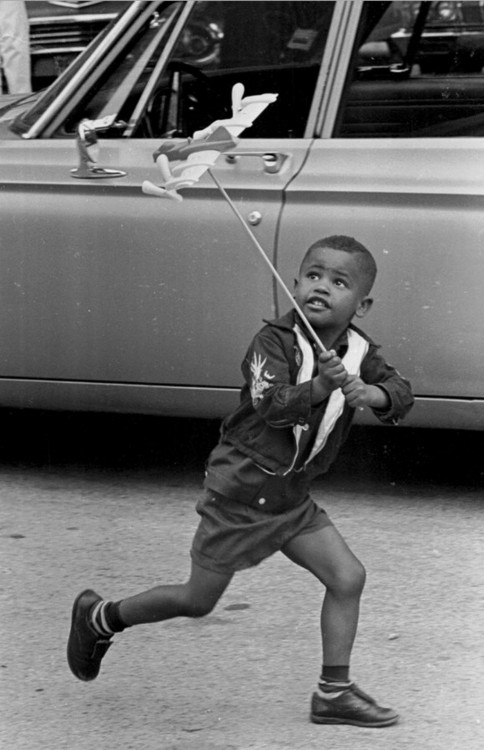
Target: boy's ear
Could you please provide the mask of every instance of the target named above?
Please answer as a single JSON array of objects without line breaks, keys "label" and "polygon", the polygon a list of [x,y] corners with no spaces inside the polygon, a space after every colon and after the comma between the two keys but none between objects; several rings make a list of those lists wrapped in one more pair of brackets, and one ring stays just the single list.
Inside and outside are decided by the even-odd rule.
[{"label": "boy's ear", "polygon": [[355,313],[356,317],[362,318],[368,313],[371,308],[373,303],[373,299],[369,297],[365,297],[359,304],[357,309]]},{"label": "boy's ear", "polygon": [[297,288],[298,284],[298,279],[296,278],[294,278],[294,282],[293,291],[295,292]]}]

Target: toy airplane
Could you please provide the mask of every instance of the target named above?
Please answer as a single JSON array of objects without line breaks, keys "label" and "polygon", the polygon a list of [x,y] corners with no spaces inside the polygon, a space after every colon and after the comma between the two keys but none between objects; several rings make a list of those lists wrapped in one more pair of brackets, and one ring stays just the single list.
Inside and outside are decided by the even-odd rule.
[{"label": "toy airplane", "polygon": [[[265,109],[268,105],[276,101],[278,94],[264,94],[244,98],[244,86],[239,82],[232,88],[232,118],[215,121],[205,129],[195,132],[192,138],[180,144],[163,144],[152,156],[161,173],[164,182],[160,186],[146,180],[142,185],[142,190],[145,194],[182,201],[182,196],[176,191],[193,185],[199,181],[200,177],[214,165],[220,154],[234,147],[238,142],[237,136],[246,128],[251,126],[253,122]],[[308,331],[321,351],[326,349],[301,309],[294,299],[292,291],[287,286],[242,215],[213,172],[209,172],[216,185],[291,303],[298,312]],[[179,162],[172,167],[170,162]]]},{"label": "toy airplane", "polygon": [[[161,186],[145,179],[142,185],[142,191],[146,194],[159,197],[169,198],[181,201],[182,197],[177,190],[193,186],[208,169],[214,165],[220,154],[236,146],[238,142],[237,136],[245,129],[251,126],[256,118],[263,112],[268,105],[276,101],[278,94],[266,94],[244,97],[244,86],[239,82],[232,88],[232,118],[217,120],[203,130],[195,131],[193,137],[181,144],[164,144],[152,155],[160,171],[163,182]],[[180,163],[170,167],[170,162]]]}]

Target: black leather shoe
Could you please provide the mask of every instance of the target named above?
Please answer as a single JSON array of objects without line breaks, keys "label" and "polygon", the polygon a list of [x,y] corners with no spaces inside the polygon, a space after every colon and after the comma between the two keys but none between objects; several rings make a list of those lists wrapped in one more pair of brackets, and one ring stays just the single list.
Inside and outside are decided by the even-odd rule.
[{"label": "black leather shoe", "polygon": [[79,679],[85,681],[94,680],[99,673],[102,659],[112,643],[110,638],[102,637],[90,626],[89,615],[93,608],[102,598],[92,590],[88,589],[78,595],[73,605],[71,626],[67,648],[67,660],[72,673]]},{"label": "black leather shoe", "polygon": [[348,687],[342,690],[336,697],[327,699],[315,692],[312,697],[310,718],[313,723],[322,724],[346,724],[370,727],[385,727],[396,723],[400,716],[392,709],[379,706],[376,701],[359,689],[355,684],[351,683]]}]

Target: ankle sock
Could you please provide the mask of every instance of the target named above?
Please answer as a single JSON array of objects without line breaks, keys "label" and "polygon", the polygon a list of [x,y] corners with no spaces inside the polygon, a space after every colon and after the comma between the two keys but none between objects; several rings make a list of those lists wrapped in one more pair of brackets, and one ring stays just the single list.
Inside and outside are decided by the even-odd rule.
[{"label": "ankle sock", "polygon": [[327,683],[321,680],[318,683],[316,692],[323,698],[326,700],[333,700],[337,698],[344,693],[350,689],[352,683],[349,681],[340,683],[334,682]]},{"label": "ankle sock", "polygon": [[322,665],[321,680],[327,683],[334,682],[340,683],[344,683],[349,681],[349,665],[340,665],[330,666]]},{"label": "ankle sock", "polygon": [[95,605],[91,613],[91,624],[94,629],[101,637],[108,638],[112,637],[117,632],[122,632],[127,626],[119,615],[119,602],[106,601],[104,600]]},{"label": "ankle sock", "polygon": [[336,698],[349,688],[351,684],[349,677],[349,667],[345,665],[329,666],[323,665],[321,676],[318,682],[318,687],[317,691],[321,697],[330,700]]}]

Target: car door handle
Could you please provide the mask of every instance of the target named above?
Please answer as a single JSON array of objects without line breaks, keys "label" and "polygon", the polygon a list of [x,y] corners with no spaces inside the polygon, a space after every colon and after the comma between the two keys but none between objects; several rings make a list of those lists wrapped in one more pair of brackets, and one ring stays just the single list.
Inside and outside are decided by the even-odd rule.
[{"label": "car door handle", "polygon": [[240,157],[257,157],[262,159],[264,163],[264,171],[271,174],[278,173],[290,155],[278,152],[237,151],[233,153],[229,153],[225,155],[226,162],[230,164],[236,164]]}]

